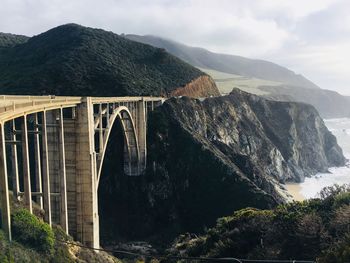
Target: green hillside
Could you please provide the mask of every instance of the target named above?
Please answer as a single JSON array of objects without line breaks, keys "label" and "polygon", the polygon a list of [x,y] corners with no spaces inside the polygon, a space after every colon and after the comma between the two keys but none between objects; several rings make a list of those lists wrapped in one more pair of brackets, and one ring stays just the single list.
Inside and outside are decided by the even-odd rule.
[{"label": "green hillside", "polygon": [[6,33],[1,33],[0,31],[0,49],[3,48],[15,46],[15,45],[24,43],[30,38],[22,35],[17,35]]},{"label": "green hillside", "polygon": [[0,93],[11,94],[39,94],[109,96],[136,95],[165,95],[175,88],[182,86],[205,73],[169,54],[165,50],[128,40],[113,33],[98,29],[89,28],[73,24],[66,24],[52,29],[37,36],[31,38],[23,44],[0,50]]}]

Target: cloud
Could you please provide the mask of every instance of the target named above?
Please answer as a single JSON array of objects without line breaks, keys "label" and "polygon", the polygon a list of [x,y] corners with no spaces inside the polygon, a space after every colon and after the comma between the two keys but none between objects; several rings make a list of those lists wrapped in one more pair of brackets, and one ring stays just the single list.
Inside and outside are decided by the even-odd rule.
[{"label": "cloud", "polygon": [[322,87],[336,89],[344,93],[350,94],[350,90],[346,87],[350,80],[350,65],[348,53],[350,42],[350,20],[347,12],[350,8],[350,2],[346,0],[197,0],[180,0],[176,1],[166,0],[103,0],[99,1],[91,0],[2,0],[0,12],[0,31],[29,35],[34,35],[61,24],[73,22],[88,26],[101,28],[118,33],[153,34],[173,39],[186,44],[203,47],[218,52],[265,59],[275,62],[281,63],[299,73],[304,74]]}]

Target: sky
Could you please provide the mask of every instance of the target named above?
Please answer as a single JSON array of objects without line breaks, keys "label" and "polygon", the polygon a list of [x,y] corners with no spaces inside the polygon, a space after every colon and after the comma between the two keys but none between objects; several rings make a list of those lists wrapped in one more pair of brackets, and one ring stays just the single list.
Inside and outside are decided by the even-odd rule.
[{"label": "sky", "polygon": [[86,26],[100,28],[117,33],[150,34],[168,38],[193,46],[201,47],[217,52],[268,60],[287,67],[297,73],[303,75],[318,85],[322,88],[334,90],[346,95],[350,95],[350,0],[344,0],[49,0],[0,0],[0,32],[4,32],[31,36],[38,34],[58,25],[69,23],[76,23]]}]

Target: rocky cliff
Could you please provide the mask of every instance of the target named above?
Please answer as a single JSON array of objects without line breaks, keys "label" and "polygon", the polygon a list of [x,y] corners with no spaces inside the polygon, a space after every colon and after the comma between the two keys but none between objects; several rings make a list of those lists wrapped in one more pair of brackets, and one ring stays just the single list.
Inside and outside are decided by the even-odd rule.
[{"label": "rocky cliff", "polygon": [[[235,210],[247,207],[268,208],[284,202],[288,199],[282,183],[288,181],[301,181],[304,177],[319,171],[326,172],[329,166],[344,165],[345,160],[334,136],[329,132],[315,109],[310,105],[298,103],[270,101],[235,89],[229,96],[210,98],[202,100],[185,97],[170,99],[150,114],[148,124],[148,161],[146,174],[140,178],[130,178],[120,175],[115,175],[116,168],[107,170],[110,180],[104,183],[103,174],[100,189],[108,188],[110,195],[99,198],[104,203],[113,204],[109,218],[117,218],[113,225],[122,225],[118,235],[122,232],[128,237],[142,233],[147,236],[156,231],[169,237],[177,233],[188,231],[198,232],[209,226],[213,225],[218,217],[231,214]],[[101,223],[106,217],[101,211],[100,216]],[[111,234],[111,228],[107,227],[106,231]],[[106,197],[113,200],[106,203]]]},{"label": "rocky cliff", "polygon": [[298,103],[270,101],[241,91],[237,89],[228,96],[207,99],[203,101],[186,98],[168,100],[165,104],[154,112],[150,119],[149,158],[148,173],[152,181],[149,196],[151,200],[160,196],[165,200],[171,196],[177,205],[173,213],[184,220],[187,226],[195,218],[193,227],[210,222],[219,214],[225,214],[238,208],[250,206],[261,207],[271,206],[284,200],[280,184],[287,181],[302,181],[305,177],[317,172],[326,172],[328,167],[344,165],[345,161],[341,148],[337,144],[336,139],[327,129],[316,110],[310,105]]}]

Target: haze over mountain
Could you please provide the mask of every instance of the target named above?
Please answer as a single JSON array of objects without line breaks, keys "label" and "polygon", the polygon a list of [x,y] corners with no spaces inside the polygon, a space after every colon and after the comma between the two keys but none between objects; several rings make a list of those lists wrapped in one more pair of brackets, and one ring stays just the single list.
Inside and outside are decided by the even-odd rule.
[{"label": "haze over mountain", "polygon": [[95,29],[73,24],[67,24],[52,29],[37,36],[27,39],[28,38],[4,34],[0,35],[0,42],[4,46],[0,51],[0,92],[4,94],[44,94],[89,96],[155,95],[169,95],[173,93],[177,95],[202,96],[218,95],[219,93],[213,81],[207,74],[171,55],[164,50],[125,39],[116,34],[99,29]]},{"label": "haze over mountain", "polygon": [[319,87],[301,75],[297,75],[292,71],[269,61],[250,59],[239,56],[215,53],[202,48],[188,46],[172,40],[150,35],[141,36],[129,34],[124,36],[129,39],[161,48],[165,48],[170,53],[178,57],[192,65],[201,68],[217,70],[217,71],[244,76],[257,78],[274,81],[294,86],[299,86],[307,88],[317,88]]},{"label": "haze over mountain", "polygon": [[170,53],[182,59],[192,65],[200,68],[213,77],[221,93],[228,94],[235,86],[248,92],[264,96],[271,99],[285,101],[297,101],[312,104],[320,113],[323,118],[350,117],[350,98],[342,95],[334,91],[321,89],[316,85],[301,75],[297,74],[286,68],[268,61],[250,59],[238,56],[215,53],[202,48],[188,46],[175,41],[155,36],[147,35],[143,36],[135,35],[124,35],[126,38],[143,43],[149,44],[153,46],[166,49]]}]

